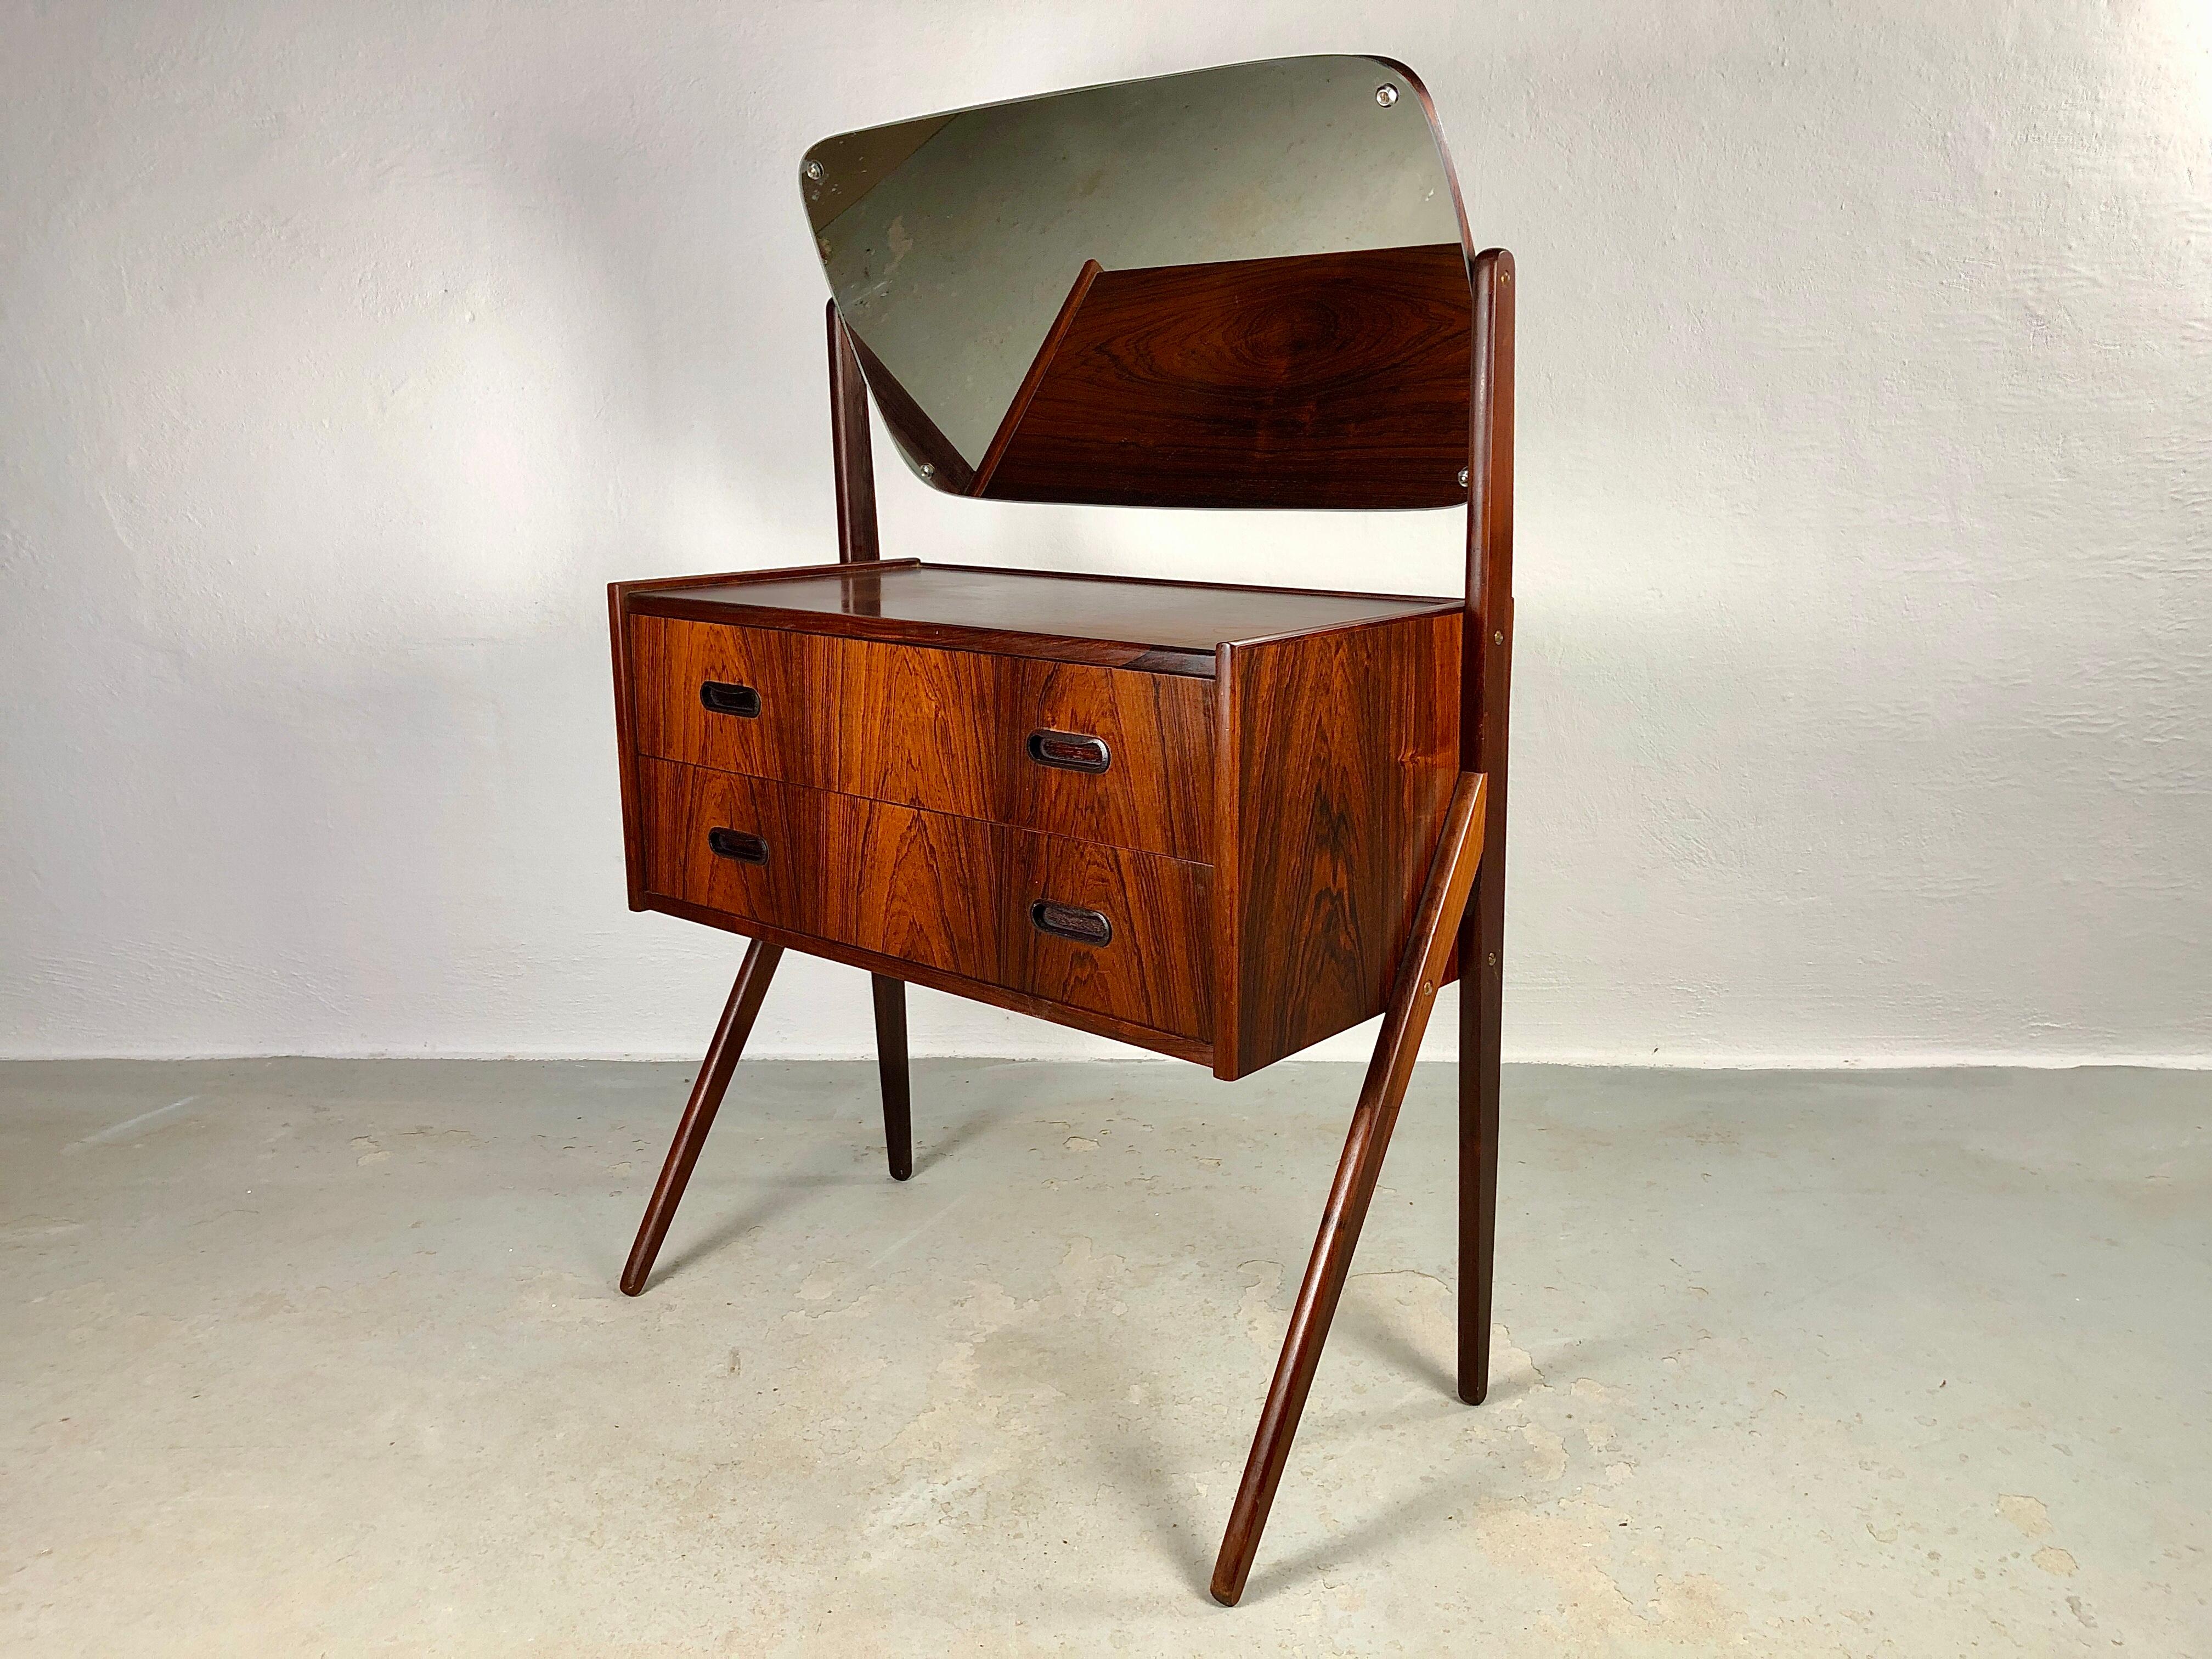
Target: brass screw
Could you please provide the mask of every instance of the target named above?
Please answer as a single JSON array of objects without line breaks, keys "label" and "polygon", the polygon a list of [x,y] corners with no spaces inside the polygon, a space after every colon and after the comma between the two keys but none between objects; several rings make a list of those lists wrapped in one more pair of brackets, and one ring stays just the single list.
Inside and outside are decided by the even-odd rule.
[{"label": "brass screw", "polygon": [[1487,959],[1489,966],[1494,969],[1498,964],[1498,957],[1496,953],[1490,953]]},{"label": "brass screw", "polygon": [[1432,981],[1424,981],[1421,989],[1424,996],[1429,996],[1433,994],[1434,987]]},{"label": "brass screw", "polygon": [[1493,644],[1503,645],[1504,637],[1501,629],[1498,630],[1493,632]]}]

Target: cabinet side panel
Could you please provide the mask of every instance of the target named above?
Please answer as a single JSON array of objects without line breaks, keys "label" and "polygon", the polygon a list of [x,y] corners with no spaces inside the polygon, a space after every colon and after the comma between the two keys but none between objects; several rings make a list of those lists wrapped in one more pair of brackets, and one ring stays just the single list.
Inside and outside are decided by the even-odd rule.
[{"label": "cabinet side panel", "polygon": [[1208,762],[1213,773],[1213,876],[1211,902],[1212,978],[1215,996],[1213,1066],[1216,1077],[1228,1080],[1242,1074],[1237,1051],[1241,1000],[1242,831],[1240,709],[1239,677],[1246,654],[1233,644],[1224,643],[1217,647],[1213,728]]},{"label": "cabinet side panel", "polygon": [[640,800],[631,665],[625,599],[630,584],[615,583],[609,586],[610,636],[614,690],[619,784],[629,908],[635,912],[646,908],[645,848]]},{"label": "cabinet side panel", "polygon": [[1237,1025],[1231,1075],[1243,1075],[1382,1012],[1457,776],[1460,618],[1441,616],[1241,647],[1235,654],[1237,832]]}]

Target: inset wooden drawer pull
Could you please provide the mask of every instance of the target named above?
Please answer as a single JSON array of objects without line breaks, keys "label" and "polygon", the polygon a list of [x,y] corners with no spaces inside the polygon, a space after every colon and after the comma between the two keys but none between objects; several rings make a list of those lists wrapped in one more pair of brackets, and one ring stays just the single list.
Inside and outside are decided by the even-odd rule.
[{"label": "inset wooden drawer pull", "polygon": [[1091,774],[1103,774],[1110,766],[1110,753],[1105,742],[1097,737],[1046,730],[1032,731],[1026,742],[1030,758],[1044,765]]},{"label": "inset wooden drawer pull", "polygon": [[1113,930],[1109,919],[1099,911],[1066,905],[1041,899],[1030,906],[1031,922],[1040,931],[1085,945],[1103,946],[1111,941]]},{"label": "inset wooden drawer pull", "polygon": [[700,689],[700,702],[708,711],[757,719],[761,712],[760,693],[750,686],[708,681],[702,683]]},{"label": "inset wooden drawer pull", "polygon": [[708,839],[710,850],[718,856],[752,865],[765,865],[769,860],[769,848],[765,839],[756,834],[719,827],[709,830]]}]

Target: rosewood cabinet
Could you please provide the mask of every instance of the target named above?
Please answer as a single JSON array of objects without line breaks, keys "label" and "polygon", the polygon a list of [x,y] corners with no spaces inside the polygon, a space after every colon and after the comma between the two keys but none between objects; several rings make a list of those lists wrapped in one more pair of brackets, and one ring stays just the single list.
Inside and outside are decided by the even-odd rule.
[{"label": "rosewood cabinet", "polygon": [[[1486,1392],[1496,1188],[1511,548],[1513,262],[1502,250],[1475,251],[1425,90],[1389,59],[1292,58],[930,117],[823,141],[801,163],[802,194],[834,295],[827,312],[837,562],[617,583],[609,595],[629,902],[750,939],[621,1279],[641,1293],[785,949],[843,963],[871,974],[890,1175],[913,1173],[903,987],[915,982],[1200,1064],[1233,1081],[1379,1014],[1383,1021],[1224,1536],[1211,1589],[1226,1604],[1242,1595],[1438,988],[1460,974],[1459,1395],[1477,1404]],[[1441,598],[1069,574],[882,557],[870,432],[871,397],[904,463],[923,485],[948,494],[1092,505],[1462,509],[1468,526],[1465,591]]]},{"label": "rosewood cabinet", "polygon": [[[613,599],[632,902],[1208,1065],[1234,1079],[1382,1012],[1458,774],[1461,601],[1119,581],[897,561],[618,587]],[[964,611],[994,618],[988,628],[936,620]]]}]

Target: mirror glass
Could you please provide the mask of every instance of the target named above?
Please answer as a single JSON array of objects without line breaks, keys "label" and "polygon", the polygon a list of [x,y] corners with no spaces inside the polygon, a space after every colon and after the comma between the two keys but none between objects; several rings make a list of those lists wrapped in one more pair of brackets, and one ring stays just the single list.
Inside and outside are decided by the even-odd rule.
[{"label": "mirror glass", "polygon": [[1185,505],[1442,506],[1464,501],[1469,297],[1461,218],[1448,163],[1417,82],[1403,66],[1364,56],[1279,59],[1073,91],[896,123],[823,139],[802,158],[801,193],[829,284],[884,420],[912,469],[940,490],[1003,498]]}]

